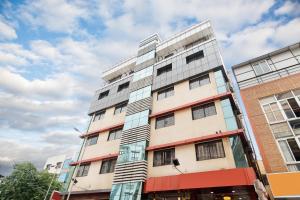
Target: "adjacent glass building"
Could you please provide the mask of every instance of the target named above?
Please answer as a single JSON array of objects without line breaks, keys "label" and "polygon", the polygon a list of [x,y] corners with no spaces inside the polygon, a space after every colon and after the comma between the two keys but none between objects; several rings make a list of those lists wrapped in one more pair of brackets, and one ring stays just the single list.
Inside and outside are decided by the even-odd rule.
[{"label": "adjacent glass building", "polygon": [[[159,36],[155,34],[140,42],[136,56],[120,63],[103,73],[102,77],[106,84],[96,91],[89,110],[91,120],[88,130],[81,138],[85,141],[78,161],[70,164],[76,167],[73,177],[78,183],[69,185],[70,199],[108,199],[119,200],[158,199],[223,199],[227,197],[234,199],[254,199],[256,196],[253,185],[256,175],[255,171],[252,167],[253,162],[246,137],[239,121],[239,112],[225,69],[210,22],[207,21],[196,25],[164,41],[160,40]],[[177,162],[174,167],[175,158]]]}]

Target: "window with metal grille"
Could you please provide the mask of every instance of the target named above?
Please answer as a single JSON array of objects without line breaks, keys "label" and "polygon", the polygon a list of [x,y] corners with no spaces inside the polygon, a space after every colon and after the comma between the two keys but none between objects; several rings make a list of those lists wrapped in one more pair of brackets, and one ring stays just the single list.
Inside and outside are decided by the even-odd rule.
[{"label": "window with metal grille", "polygon": [[172,164],[172,161],[175,157],[175,148],[170,148],[172,149],[167,149],[156,151],[154,151],[154,153],[153,166],[157,166],[170,165]]},{"label": "window with metal grille", "polygon": [[88,174],[88,172],[90,167],[90,163],[88,164],[84,164],[80,165],[78,169],[76,177],[77,176],[78,177],[87,176]]},{"label": "window with metal grille", "polygon": [[174,113],[170,114],[168,114],[168,115],[156,118],[156,129],[162,128],[174,125],[175,123],[174,117]]},{"label": "window with metal grille", "polygon": [[213,159],[220,158],[224,158],[225,156],[222,140],[217,140],[213,141],[201,143],[195,145],[196,153],[196,157],[197,161]]},{"label": "window with metal grille", "polygon": [[192,108],[192,116],[193,120],[199,119],[210,116],[215,115],[217,114],[215,106],[215,103],[213,102],[211,103],[209,103],[204,105],[196,106]]},{"label": "window with metal grille", "polygon": [[112,159],[108,160],[103,160],[101,166],[100,170],[100,174],[109,173],[110,173],[114,172],[115,166],[117,159]]}]

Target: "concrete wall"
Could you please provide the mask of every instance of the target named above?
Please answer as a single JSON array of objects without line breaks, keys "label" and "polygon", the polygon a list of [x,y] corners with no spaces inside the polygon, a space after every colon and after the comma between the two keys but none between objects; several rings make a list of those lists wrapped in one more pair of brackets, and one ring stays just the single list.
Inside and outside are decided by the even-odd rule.
[{"label": "concrete wall", "polygon": [[[225,169],[235,168],[235,164],[229,140],[228,138],[223,138],[223,143],[225,154],[225,158],[213,159],[209,160],[197,161],[196,158],[195,144],[191,144],[180,146],[175,147],[175,156],[179,161],[181,165],[177,167],[184,173],[189,173],[202,171],[207,171]],[[148,177],[155,177],[172,175],[176,175],[180,174],[172,165],[168,165],[160,166],[153,167],[153,151],[148,152]]]},{"label": "concrete wall", "polygon": [[89,169],[88,175],[83,177],[76,177],[76,178],[78,181],[78,183],[74,186],[72,191],[83,191],[87,190],[106,189],[111,189],[112,185],[113,173],[99,174],[102,161],[97,161],[99,162],[92,162]]}]

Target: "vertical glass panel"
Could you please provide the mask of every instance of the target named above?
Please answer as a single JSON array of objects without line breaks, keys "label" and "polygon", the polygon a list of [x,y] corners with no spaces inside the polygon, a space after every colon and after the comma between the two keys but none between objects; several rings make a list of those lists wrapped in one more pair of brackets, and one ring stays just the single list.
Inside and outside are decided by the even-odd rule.
[{"label": "vertical glass panel", "polygon": [[269,105],[264,105],[263,108],[267,118],[269,122],[273,122],[276,121],[275,116],[273,114],[271,109]]},{"label": "vertical glass panel", "polygon": [[237,169],[238,168],[248,167],[248,163],[244,152],[243,146],[241,140],[239,136],[232,136],[234,137],[230,137],[230,141],[233,154],[233,155]]},{"label": "vertical glass panel", "polygon": [[300,108],[296,100],[294,99],[296,98],[292,98],[287,100],[289,102],[290,106],[291,107],[293,111],[296,116],[296,117],[300,117]]},{"label": "vertical glass panel", "polygon": [[227,91],[226,83],[221,70],[214,72],[215,76],[216,86],[217,84],[217,89],[218,93],[223,93]]},{"label": "vertical glass panel", "polygon": [[147,110],[131,115],[130,115],[125,118],[124,130],[129,130],[127,129],[134,128],[140,126],[142,126],[148,124],[148,122],[149,110]]},{"label": "vertical glass panel", "polygon": [[300,161],[300,149],[295,139],[293,138],[289,138],[291,139],[287,139],[287,141],[293,154],[296,161]]},{"label": "vertical glass panel", "polygon": [[288,103],[286,100],[282,100],[284,101],[280,101],[280,103],[287,117],[287,118],[291,119],[289,118],[295,118],[295,116]]},{"label": "vertical glass panel", "polygon": [[120,147],[120,152],[118,158],[118,163],[132,162],[135,161],[145,160],[145,155],[146,141],[143,141],[139,142],[130,144],[122,145]]},{"label": "vertical glass panel", "polygon": [[270,106],[276,119],[276,120],[281,121],[279,120],[284,120],[284,118],[277,103],[275,102],[273,103],[271,103]]},{"label": "vertical glass panel", "polygon": [[133,78],[133,82],[134,82],[149,76],[153,74],[153,65],[151,66],[146,68],[134,73]]},{"label": "vertical glass panel", "polygon": [[238,128],[235,116],[232,109],[231,104],[229,99],[225,99],[221,101],[221,104],[224,116],[227,129],[228,130],[236,130]]},{"label": "vertical glass panel", "polygon": [[115,200],[140,200],[141,198],[141,196],[142,182],[131,182],[127,183],[123,183],[117,184],[112,185],[112,191],[111,189],[110,199]]},{"label": "vertical glass panel", "polygon": [[153,58],[155,58],[155,50],[153,50],[149,52],[142,55],[137,58],[136,65],[137,65]]},{"label": "vertical glass panel", "polygon": [[295,135],[300,135],[300,119],[296,119],[298,120],[289,121],[291,127]]},{"label": "vertical glass panel", "polygon": [[290,129],[287,123],[285,122],[281,123],[275,124],[270,125],[272,131],[275,138],[280,138],[284,137],[293,136],[293,134]]},{"label": "vertical glass panel", "polygon": [[129,103],[133,103],[133,102],[146,98],[151,96],[151,86],[146,86],[148,87],[145,87],[130,93],[129,99]]},{"label": "vertical glass panel", "polygon": [[288,143],[284,140],[278,141],[279,143],[279,145],[283,154],[285,158],[286,162],[290,162],[294,161],[293,156],[289,148],[289,147]]}]

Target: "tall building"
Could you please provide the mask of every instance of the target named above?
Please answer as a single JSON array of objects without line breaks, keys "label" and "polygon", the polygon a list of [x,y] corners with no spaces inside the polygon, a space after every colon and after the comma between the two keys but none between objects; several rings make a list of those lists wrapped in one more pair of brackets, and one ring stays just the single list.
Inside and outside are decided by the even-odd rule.
[{"label": "tall building", "polygon": [[300,43],[289,46],[233,66],[233,71],[240,89],[241,96],[261,153],[267,176],[272,192],[276,199],[300,199],[300,101]]},{"label": "tall building", "polygon": [[225,199],[256,199],[253,185],[256,175],[250,163],[251,158],[248,144],[238,118],[239,110],[236,104],[210,22],[206,21],[190,28],[164,41],[156,34],[140,42],[136,56],[116,65],[103,73],[102,78],[107,83],[96,92],[89,110],[91,120],[88,130],[82,137],[85,141],[81,151],[80,159],[70,165],[77,166],[74,175],[75,183],[70,185],[71,199],[110,199],[114,200],[125,199]]}]

